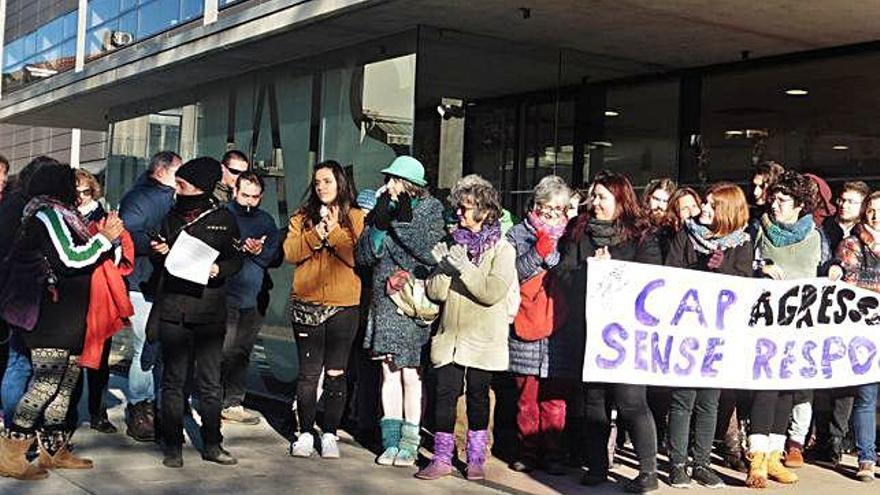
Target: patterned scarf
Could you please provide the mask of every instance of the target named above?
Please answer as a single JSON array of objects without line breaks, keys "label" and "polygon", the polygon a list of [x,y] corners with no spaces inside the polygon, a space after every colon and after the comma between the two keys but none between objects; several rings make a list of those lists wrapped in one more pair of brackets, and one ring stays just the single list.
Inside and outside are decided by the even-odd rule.
[{"label": "patterned scarf", "polygon": [[812,215],[806,215],[800,218],[797,222],[790,224],[779,223],[772,219],[766,212],[761,218],[761,223],[765,234],[774,247],[783,247],[798,243],[805,239],[808,234],[815,229],[815,225]]},{"label": "patterned scarf", "polygon": [[466,247],[469,257],[474,264],[479,264],[482,255],[494,246],[501,237],[501,228],[500,221],[496,221],[492,226],[485,226],[478,232],[473,232],[469,229],[459,228],[453,232],[452,236],[456,243]]},{"label": "patterned scarf", "polygon": [[22,225],[44,208],[51,208],[57,212],[64,220],[67,225],[76,235],[80,241],[85,241],[91,237],[87,223],[76,209],[67,206],[55,199],[48,196],[41,195],[33,198],[27,203],[23,211]]},{"label": "patterned scarf", "polygon": [[539,231],[544,231],[554,240],[559,240],[565,232],[568,221],[568,217],[562,217],[562,222],[558,225],[550,225],[544,221],[541,215],[535,211],[531,211],[527,217],[527,225],[536,232]]},{"label": "patterned scarf", "polygon": [[712,231],[707,227],[694,221],[693,219],[688,219],[683,223],[688,236],[697,252],[707,254],[720,250],[724,250],[734,248],[744,244],[750,239],[749,234],[745,232],[745,227],[741,228],[723,237],[715,237]]},{"label": "patterned scarf", "polygon": [[594,242],[598,247],[613,246],[618,245],[621,241],[621,237],[614,221],[607,221],[589,218],[586,231]]}]

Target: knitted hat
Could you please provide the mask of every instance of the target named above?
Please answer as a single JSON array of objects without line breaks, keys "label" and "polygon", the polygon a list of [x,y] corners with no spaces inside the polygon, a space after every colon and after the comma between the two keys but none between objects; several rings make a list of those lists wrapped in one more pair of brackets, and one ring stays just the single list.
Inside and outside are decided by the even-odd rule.
[{"label": "knitted hat", "polygon": [[376,191],[371,189],[363,189],[358,195],[356,199],[356,203],[361,209],[369,211],[374,208],[377,202]]},{"label": "knitted hat", "polygon": [[399,156],[393,161],[389,167],[381,171],[381,173],[404,179],[417,185],[423,187],[427,185],[425,178],[425,172],[424,167],[420,161],[410,156]]},{"label": "knitted hat", "polygon": [[209,157],[199,157],[188,161],[177,170],[176,177],[180,178],[206,193],[213,193],[216,185],[222,178],[221,164],[216,159]]}]

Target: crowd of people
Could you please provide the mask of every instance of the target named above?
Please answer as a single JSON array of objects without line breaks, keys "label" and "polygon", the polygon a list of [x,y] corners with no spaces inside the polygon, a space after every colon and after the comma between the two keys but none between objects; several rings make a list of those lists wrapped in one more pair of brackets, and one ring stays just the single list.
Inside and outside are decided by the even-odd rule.
[{"label": "crowd of people", "polygon": [[[458,420],[465,419],[466,479],[482,480],[491,437],[491,391],[498,376],[509,378],[516,391],[517,452],[510,469],[565,474],[567,464],[584,466],[583,485],[607,483],[616,445],[630,438],[640,474],[624,486],[630,492],[646,492],[658,488],[658,452],[668,456],[668,483],[676,488],[725,485],[711,465],[713,448],[727,466],[744,472],[750,488],[795,483],[805,457],[838,465],[853,438],[860,481],[874,480],[877,384],[833,390],[757,391],[582,382],[588,259],[613,259],[739,276],[784,280],[825,277],[880,292],[880,195],[862,182],[845,182],[835,198],[826,181],[767,161],[756,168],[746,189],[725,181],[699,191],[665,178],[650,181],[640,197],[625,175],[603,170],[577,191],[556,175],[541,179],[521,220],[512,222],[494,185],[475,174],[462,177],[443,200],[433,196],[422,164],[414,157],[399,156],[382,171],[383,187],[358,193],[350,171],[332,159],[316,164],[303,202],[282,229],[261,206],[265,185],[242,151],[228,151],[220,161],[204,156],[184,162],[173,152],[159,152],[123,198],[118,212],[103,209],[101,183],[91,174],[45,157],[34,159],[0,192],[0,320],[8,347],[2,353],[4,426],[0,438],[0,474],[24,480],[44,479],[52,469],[89,469],[95,464],[70,450],[81,393],[87,391],[91,429],[116,433],[105,406],[111,336],[127,325],[134,336],[127,391],[126,433],[137,441],[162,443],[165,467],[183,468],[183,418],[196,396],[205,460],[228,466],[238,461],[223,445],[222,423],[258,424],[261,415],[244,407],[248,362],[266,313],[269,269],[286,262],[294,266],[288,308],[299,362],[295,411],[299,432],[289,448],[291,457],[340,457],[337,433],[352,402],[353,354],[364,358],[357,367],[374,367],[380,382],[359,381],[359,395],[379,397],[363,428],[375,427],[381,439],[377,465],[415,466],[423,439],[432,438],[432,457],[414,476],[432,481],[453,473]],[[456,418],[459,396],[465,395],[466,418]],[[0,184],[5,184],[9,164],[3,163]],[[37,462],[27,456],[36,444]]]}]

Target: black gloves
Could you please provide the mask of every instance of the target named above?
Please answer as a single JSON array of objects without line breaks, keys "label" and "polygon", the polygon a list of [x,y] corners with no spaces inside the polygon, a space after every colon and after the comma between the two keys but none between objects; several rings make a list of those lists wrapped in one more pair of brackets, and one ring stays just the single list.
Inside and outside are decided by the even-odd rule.
[{"label": "black gloves", "polygon": [[399,222],[408,223],[412,222],[413,218],[412,203],[411,196],[405,193],[401,193],[398,197],[397,202],[396,218]]},{"label": "black gloves", "polygon": [[370,224],[379,230],[386,231],[390,228],[390,224],[393,218],[390,206],[390,197],[387,193],[383,193],[378,199],[376,204],[370,214],[372,218]]}]

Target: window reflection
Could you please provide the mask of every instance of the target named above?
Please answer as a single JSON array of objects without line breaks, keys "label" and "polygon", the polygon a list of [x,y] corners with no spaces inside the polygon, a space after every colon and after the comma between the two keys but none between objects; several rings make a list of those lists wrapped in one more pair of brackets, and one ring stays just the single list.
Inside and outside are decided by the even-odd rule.
[{"label": "window reflection", "polygon": [[77,11],[75,10],[53,19],[36,29],[6,44],[4,48],[3,69],[3,86],[5,91],[12,91],[35,81],[41,80],[74,67],[77,17]]},{"label": "window reflection", "polygon": [[91,0],[88,7],[86,43],[86,54],[87,60],[96,58],[102,55],[198,18],[203,14],[204,0],[129,0]]}]

